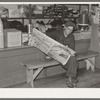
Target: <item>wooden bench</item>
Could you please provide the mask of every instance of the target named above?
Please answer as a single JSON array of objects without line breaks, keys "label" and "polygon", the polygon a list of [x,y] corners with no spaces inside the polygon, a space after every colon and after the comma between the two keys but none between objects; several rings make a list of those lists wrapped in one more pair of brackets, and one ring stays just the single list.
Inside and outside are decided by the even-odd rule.
[{"label": "wooden bench", "polygon": [[[52,59],[53,60],[42,59],[40,60],[35,60],[25,61],[21,63],[22,65],[26,67],[26,71],[27,83],[31,85],[31,87],[34,87],[34,80],[39,74],[43,69],[43,68],[47,67],[56,66],[60,64],[60,63]],[[85,52],[77,53],[76,58],[78,61],[84,60],[86,63],[86,67],[87,69],[91,68],[92,71],[94,71],[95,65],[95,57],[99,55],[100,54],[94,51],[89,51]],[[37,70],[34,72],[33,74],[33,70]]]}]

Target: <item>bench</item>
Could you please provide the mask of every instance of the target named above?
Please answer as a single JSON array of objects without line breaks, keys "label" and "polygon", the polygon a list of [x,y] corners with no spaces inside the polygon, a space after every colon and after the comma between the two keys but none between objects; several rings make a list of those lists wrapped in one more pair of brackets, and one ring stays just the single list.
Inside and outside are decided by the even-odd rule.
[{"label": "bench", "polygon": [[[35,79],[43,69],[43,68],[47,67],[56,66],[60,64],[60,63],[52,59],[50,60],[44,59],[40,59],[42,60],[35,60],[23,61],[21,64],[26,67],[26,71],[27,83],[31,85],[31,87],[34,87],[34,81]],[[88,52],[84,52],[78,53],[76,55],[76,60],[78,61],[82,61],[83,59],[86,63],[86,69],[88,70],[90,67],[91,69],[94,73],[95,65],[95,57],[99,55],[99,53],[94,51],[86,51]],[[33,72],[35,69],[36,71],[33,73]]]}]

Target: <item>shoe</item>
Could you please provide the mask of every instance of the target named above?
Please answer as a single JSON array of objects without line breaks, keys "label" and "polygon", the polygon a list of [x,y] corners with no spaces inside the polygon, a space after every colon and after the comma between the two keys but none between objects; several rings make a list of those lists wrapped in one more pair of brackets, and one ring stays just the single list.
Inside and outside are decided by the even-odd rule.
[{"label": "shoe", "polygon": [[78,81],[78,79],[76,78],[72,78],[72,82],[77,83]]},{"label": "shoe", "polygon": [[73,88],[77,87],[75,82],[71,81],[67,78],[66,83],[69,88]]},{"label": "shoe", "polygon": [[[79,80],[75,77],[69,77],[71,78],[69,80],[75,83],[79,82],[77,81]],[[68,76],[65,77],[69,78]]]},{"label": "shoe", "polygon": [[67,86],[70,88],[74,88],[74,84],[73,86],[72,82],[68,81],[66,81]]}]

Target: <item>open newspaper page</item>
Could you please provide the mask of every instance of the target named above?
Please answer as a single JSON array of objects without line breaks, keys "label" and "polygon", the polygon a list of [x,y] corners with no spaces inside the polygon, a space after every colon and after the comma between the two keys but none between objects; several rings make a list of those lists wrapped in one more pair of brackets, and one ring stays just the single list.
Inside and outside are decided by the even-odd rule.
[{"label": "open newspaper page", "polygon": [[28,45],[33,46],[34,46],[39,49],[46,54],[52,58],[56,60],[64,65],[66,64],[70,57],[71,55],[72,57],[75,53],[75,51],[74,51],[68,47],[63,45],[49,37],[43,33],[38,30],[34,28],[33,27],[33,31],[31,37],[30,37]]}]

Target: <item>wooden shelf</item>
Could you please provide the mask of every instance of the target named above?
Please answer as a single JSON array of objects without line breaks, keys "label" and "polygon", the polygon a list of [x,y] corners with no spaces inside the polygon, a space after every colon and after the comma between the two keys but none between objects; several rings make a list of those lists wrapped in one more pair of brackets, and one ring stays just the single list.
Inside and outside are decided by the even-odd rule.
[{"label": "wooden shelf", "polygon": [[0,18],[3,19],[30,19],[28,17],[24,18],[25,17],[12,17],[10,18],[6,17],[4,18]]},{"label": "wooden shelf", "polygon": [[[48,17],[50,18],[42,17],[36,17],[38,18],[33,17],[30,19],[59,19],[59,18],[63,19],[63,17]],[[5,17],[7,18],[0,18],[3,19],[29,19],[27,16],[26,18],[18,17],[20,18],[16,17],[9,18]],[[77,17],[64,17],[67,18],[79,18]]]}]

